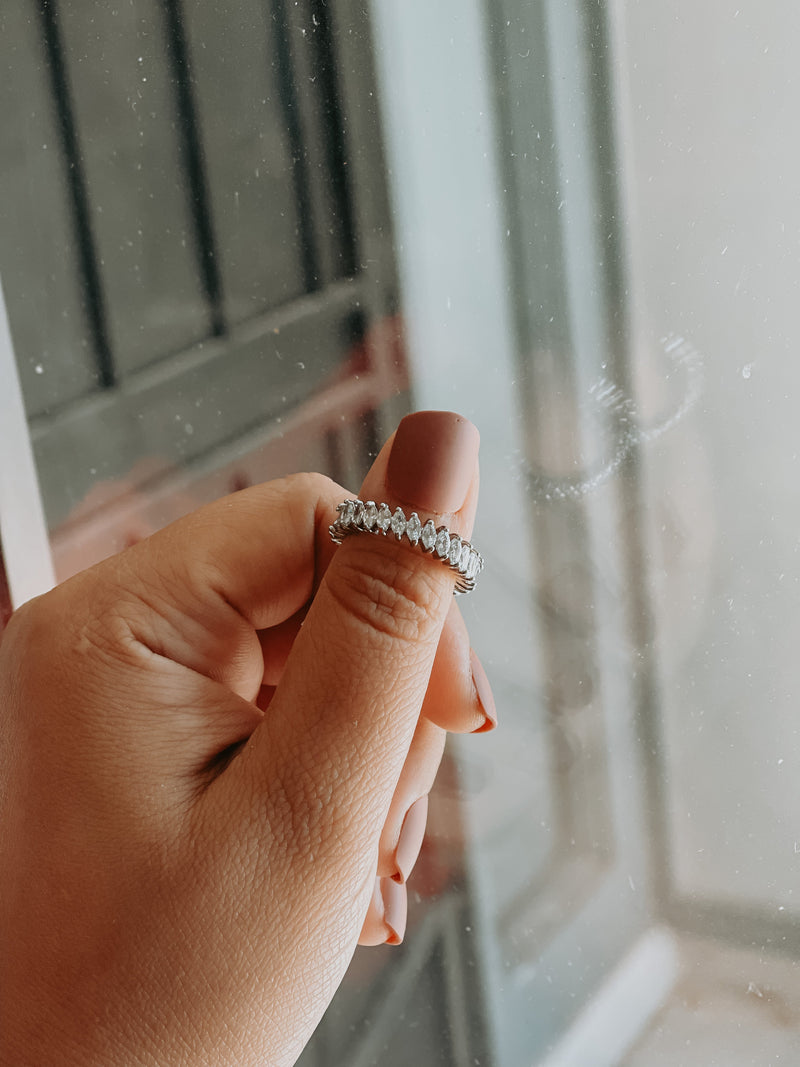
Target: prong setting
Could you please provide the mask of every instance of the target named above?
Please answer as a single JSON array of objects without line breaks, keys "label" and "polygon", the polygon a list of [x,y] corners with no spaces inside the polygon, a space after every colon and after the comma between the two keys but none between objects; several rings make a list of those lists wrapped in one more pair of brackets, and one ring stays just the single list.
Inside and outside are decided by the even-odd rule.
[{"label": "prong setting", "polygon": [[407,518],[402,508],[396,507],[393,512],[388,503],[348,499],[337,506],[337,517],[329,529],[332,541],[340,545],[346,536],[359,533],[387,536],[391,534],[398,542],[404,541],[411,547],[435,557],[451,569],[456,576],[455,595],[470,593],[485,565],[484,558],[471,543],[443,526],[436,527],[432,519],[422,520],[415,511]]}]

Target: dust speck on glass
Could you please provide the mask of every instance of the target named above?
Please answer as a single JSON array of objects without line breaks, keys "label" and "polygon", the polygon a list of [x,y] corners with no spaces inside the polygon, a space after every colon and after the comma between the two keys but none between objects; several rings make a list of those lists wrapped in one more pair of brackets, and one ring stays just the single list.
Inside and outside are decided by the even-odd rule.
[{"label": "dust speck on glass", "polygon": [[[662,4],[637,0],[235,0],[3,0],[0,19],[0,271],[56,571],[61,578],[137,540],[208,499],[296,469],[323,470],[354,493],[383,436],[413,407],[460,410],[481,428],[482,505],[475,536],[487,565],[463,611],[496,693],[500,727],[488,738],[452,738],[430,806],[429,832],[411,885],[409,931],[402,949],[361,950],[302,1060],[306,1067],[371,1065],[705,1067],[800,1062],[800,865],[797,633],[800,629],[798,271],[800,159],[796,134],[800,8],[773,0]],[[436,534],[412,524],[411,535],[433,552]],[[461,543],[440,553],[468,573]]]}]

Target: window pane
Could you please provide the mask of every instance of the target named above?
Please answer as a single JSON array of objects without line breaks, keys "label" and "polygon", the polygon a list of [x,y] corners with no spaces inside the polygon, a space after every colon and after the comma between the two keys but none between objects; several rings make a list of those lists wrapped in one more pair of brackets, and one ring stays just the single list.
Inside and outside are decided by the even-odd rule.
[{"label": "window pane", "polygon": [[[57,573],[60,578],[134,542],[206,500],[294,470],[318,469],[355,490],[384,436],[415,406],[460,409],[481,427],[482,502],[475,538],[488,561],[479,591],[463,605],[472,640],[490,674],[502,725],[490,737],[451,737],[431,804],[428,833],[411,885],[408,935],[402,949],[361,950],[301,1062],[308,1065],[474,1064],[742,1065],[798,1058],[795,873],[800,847],[796,810],[795,524],[798,163],[793,127],[800,16],[778,0],[668,4],[448,0],[361,4],[358,0],[133,0],[127,3],[5,0],[0,16],[0,81],[9,104],[0,120],[0,265]],[[0,626],[9,609],[0,576]]]}]

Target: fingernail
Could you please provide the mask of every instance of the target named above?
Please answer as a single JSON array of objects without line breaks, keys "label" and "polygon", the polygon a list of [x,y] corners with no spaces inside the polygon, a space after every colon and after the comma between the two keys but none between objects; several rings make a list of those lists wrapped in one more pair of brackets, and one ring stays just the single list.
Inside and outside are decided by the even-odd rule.
[{"label": "fingernail", "polygon": [[480,439],[477,428],[465,418],[452,412],[424,411],[406,416],[399,424],[388,459],[387,480],[391,492],[400,502],[412,504],[421,510],[437,512],[456,512],[464,503],[475,471]]},{"label": "fingernail", "polygon": [[407,916],[407,894],[406,887],[394,881],[390,878],[380,878],[380,885],[384,911],[384,922],[389,931],[385,944],[396,945],[401,944],[405,932]]},{"label": "fingernail", "polygon": [[412,872],[420,851],[424,837],[426,826],[428,807],[428,798],[426,794],[413,803],[407,812],[402,825],[395,851],[395,859],[396,873],[391,877],[398,883],[405,883]]},{"label": "fingernail", "polygon": [[490,684],[480,660],[474,650],[470,649],[470,660],[473,684],[478,701],[485,716],[485,722],[473,732],[478,733],[489,732],[497,726],[497,719],[496,708]]}]

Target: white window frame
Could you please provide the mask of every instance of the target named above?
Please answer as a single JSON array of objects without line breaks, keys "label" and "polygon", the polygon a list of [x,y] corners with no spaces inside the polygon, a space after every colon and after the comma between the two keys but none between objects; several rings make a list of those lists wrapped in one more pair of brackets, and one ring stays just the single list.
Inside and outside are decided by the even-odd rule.
[{"label": "white window frame", "polygon": [[0,284],[0,540],[12,605],[15,609],[28,600],[49,590],[56,582],[38,480],[14,354],[13,345],[2,288]]}]

